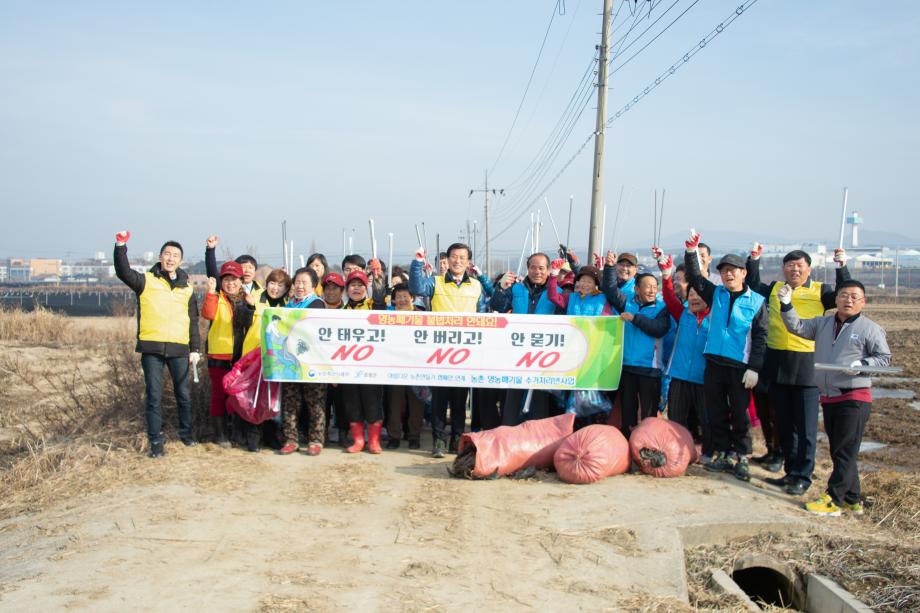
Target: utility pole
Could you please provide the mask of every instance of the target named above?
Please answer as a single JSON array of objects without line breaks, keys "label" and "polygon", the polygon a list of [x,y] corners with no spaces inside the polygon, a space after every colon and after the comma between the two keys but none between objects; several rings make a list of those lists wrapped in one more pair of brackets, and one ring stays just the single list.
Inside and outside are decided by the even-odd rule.
[{"label": "utility pole", "polygon": [[484,189],[471,189],[468,197],[470,197],[475,193],[480,192],[484,193],[485,238],[486,261],[485,266],[487,275],[491,278],[492,274],[490,228],[491,224],[490,219],[491,214],[490,207],[490,193],[494,195],[498,194],[503,195],[504,189],[489,188],[488,183],[488,169],[485,173]]},{"label": "utility pole", "polygon": [[588,255],[589,260],[594,252],[598,252],[602,247],[601,227],[603,188],[603,167],[607,102],[607,89],[609,41],[609,31],[612,18],[612,8],[613,0],[604,0],[601,40],[598,51],[597,115],[596,120],[594,157]]}]

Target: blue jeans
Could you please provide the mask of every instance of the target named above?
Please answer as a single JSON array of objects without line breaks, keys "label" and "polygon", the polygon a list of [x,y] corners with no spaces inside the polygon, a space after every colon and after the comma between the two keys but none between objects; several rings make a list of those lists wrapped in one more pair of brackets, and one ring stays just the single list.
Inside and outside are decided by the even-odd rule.
[{"label": "blue jeans", "polygon": [[146,392],[146,401],[145,414],[148,438],[151,443],[162,443],[164,439],[162,432],[162,418],[161,403],[164,379],[164,366],[168,368],[173,382],[179,422],[179,435],[182,440],[192,439],[192,422],[191,399],[189,384],[189,356],[173,357],[169,358],[154,354],[141,354],[141,363],[145,378]]}]

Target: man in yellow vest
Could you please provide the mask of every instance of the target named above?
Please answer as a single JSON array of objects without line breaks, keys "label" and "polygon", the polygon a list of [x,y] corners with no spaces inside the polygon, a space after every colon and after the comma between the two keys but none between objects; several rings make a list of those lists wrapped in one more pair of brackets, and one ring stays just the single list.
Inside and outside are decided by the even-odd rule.
[{"label": "man in yellow vest", "polygon": [[[768,322],[767,345],[762,377],[769,387],[769,404],[772,415],[761,416],[761,420],[773,417],[778,432],[783,464],[784,476],[779,478],[766,478],[766,482],[783,488],[789,495],[802,495],[810,487],[815,461],[819,399],[818,388],[814,386],[814,342],[792,334],[786,328],[781,316],[781,304],[777,294],[783,283],[777,281],[767,284],[760,282],[759,265],[763,247],[757,242],[747,261],[748,283],[751,289],[765,297],[768,302]],[[835,307],[835,289],[811,278],[811,257],[805,251],[795,250],[784,255],[782,269],[785,282],[792,290],[791,301],[801,319],[809,319],[823,316],[825,311]],[[837,249],[833,260],[839,265],[836,271],[836,285],[849,278],[844,250]],[[778,462],[779,457],[765,459]]]},{"label": "man in yellow vest", "polygon": [[145,413],[149,446],[148,456],[154,458],[164,455],[161,406],[164,367],[170,370],[178,411],[180,440],[187,446],[197,445],[192,432],[192,418],[189,376],[190,365],[195,369],[200,358],[197,301],[186,272],[180,268],[183,252],[181,245],[174,241],[167,241],[160,249],[159,262],[143,275],[131,269],[127,254],[127,243],[131,233],[125,230],[117,233],[114,254],[115,275],[136,293],[138,326],[136,350],[140,355],[146,383],[146,404]]},{"label": "man in yellow vest", "polygon": [[[426,251],[423,247],[417,251],[415,260],[411,263],[409,287],[413,295],[431,298],[432,312],[486,312],[486,295],[480,282],[468,274],[472,254],[469,246],[461,243],[454,243],[447,248],[448,268],[446,274],[426,277],[424,271]],[[466,405],[469,388],[451,387],[431,387],[432,397],[432,429],[434,441],[433,457],[443,458],[447,449],[455,452],[461,435],[465,428]],[[448,446],[446,424],[448,403],[451,408],[451,432]]]}]

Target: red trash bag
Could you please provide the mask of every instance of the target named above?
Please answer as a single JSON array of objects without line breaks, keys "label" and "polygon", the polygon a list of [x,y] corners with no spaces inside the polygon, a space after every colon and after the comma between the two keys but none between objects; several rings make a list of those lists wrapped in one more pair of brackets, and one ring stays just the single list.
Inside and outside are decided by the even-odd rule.
[{"label": "red trash bag", "polygon": [[560,479],[566,483],[585,484],[596,482],[610,476],[621,474],[627,471],[630,465],[630,449],[628,441],[616,427],[598,424],[584,427],[563,440],[554,454],[554,464]]},{"label": "red trash bag", "polygon": [[261,350],[256,348],[244,355],[223,378],[223,388],[228,395],[227,406],[229,411],[237,414],[244,420],[253,424],[259,424],[272,418],[279,413],[281,408],[280,383],[263,381],[261,374]]},{"label": "red trash bag", "polygon": [[658,417],[650,417],[645,419],[633,430],[629,440],[631,459],[636,462],[643,473],[658,477],[675,477],[683,475],[689,464],[698,461],[698,454],[691,433],[678,423]]},{"label": "red trash bag", "polygon": [[553,466],[553,455],[565,437],[573,433],[575,414],[564,414],[559,416],[537,420],[527,421],[517,426],[503,426],[493,429],[479,432],[462,434],[458,448],[458,456],[463,455],[464,449],[471,445],[475,448],[476,455],[471,477],[476,478],[488,478],[508,475],[524,468],[548,469]]}]

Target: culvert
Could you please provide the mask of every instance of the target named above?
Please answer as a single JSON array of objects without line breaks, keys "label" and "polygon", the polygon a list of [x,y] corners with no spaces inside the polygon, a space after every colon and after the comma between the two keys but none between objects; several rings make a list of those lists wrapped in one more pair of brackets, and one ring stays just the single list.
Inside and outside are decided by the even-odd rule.
[{"label": "culvert", "polygon": [[749,555],[736,560],[731,576],[734,581],[755,603],[784,608],[803,609],[805,602],[805,589],[797,574],[786,564],[768,556],[760,555]]}]

